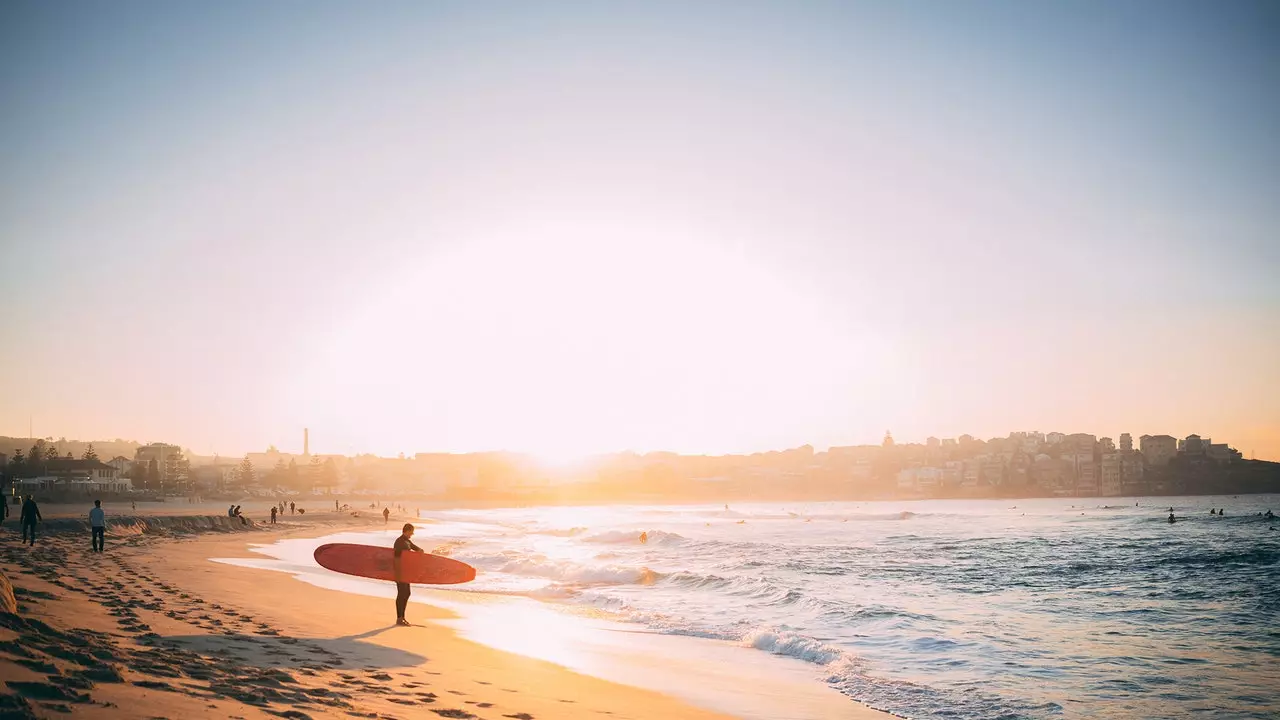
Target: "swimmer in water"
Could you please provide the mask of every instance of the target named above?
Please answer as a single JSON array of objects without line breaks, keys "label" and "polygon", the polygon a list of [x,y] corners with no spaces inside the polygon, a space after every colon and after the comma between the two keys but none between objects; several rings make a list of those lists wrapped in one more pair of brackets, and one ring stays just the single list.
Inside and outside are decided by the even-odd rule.
[{"label": "swimmer in water", "polygon": [[1175,515],[1171,512],[1168,518],[1168,522],[1171,524],[1175,523],[1176,521]]}]

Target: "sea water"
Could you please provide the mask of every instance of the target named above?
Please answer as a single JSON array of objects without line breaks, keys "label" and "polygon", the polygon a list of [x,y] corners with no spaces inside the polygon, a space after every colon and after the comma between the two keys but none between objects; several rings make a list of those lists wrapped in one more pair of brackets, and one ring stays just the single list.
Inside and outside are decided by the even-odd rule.
[{"label": "sea water", "polygon": [[[562,605],[591,608],[652,632],[709,638],[805,665],[816,683],[826,683],[856,700],[911,718],[1187,717],[1198,715],[1250,718],[1277,717],[1280,709],[1280,526],[1255,515],[1280,506],[1277,495],[1231,498],[1086,499],[636,506],[463,510],[424,513],[415,541],[477,567],[481,573],[466,591],[529,596]],[[1210,507],[1226,508],[1226,517],[1209,516]],[[1179,522],[1166,522],[1171,506]]]}]

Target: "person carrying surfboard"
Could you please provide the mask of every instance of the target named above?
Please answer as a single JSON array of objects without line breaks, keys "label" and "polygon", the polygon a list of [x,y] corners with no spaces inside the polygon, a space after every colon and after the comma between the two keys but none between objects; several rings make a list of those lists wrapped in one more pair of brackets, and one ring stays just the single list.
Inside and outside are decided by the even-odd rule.
[{"label": "person carrying surfboard", "polygon": [[406,523],[402,529],[402,533],[393,544],[393,569],[397,590],[396,604],[397,618],[396,624],[400,626],[407,626],[411,624],[404,618],[410,594],[410,584],[403,581],[401,556],[403,552],[408,551],[421,553],[425,552],[410,540],[416,528],[410,523]]}]

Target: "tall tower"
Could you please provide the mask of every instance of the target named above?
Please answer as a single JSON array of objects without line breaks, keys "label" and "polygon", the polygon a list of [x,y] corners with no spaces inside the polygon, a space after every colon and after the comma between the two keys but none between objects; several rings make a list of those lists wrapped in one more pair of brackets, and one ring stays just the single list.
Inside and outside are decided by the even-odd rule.
[{"label": "tall tower", "polygon": [[304,427],[304,449],[303,453],[304,457],[309,456],[309,429]]}]

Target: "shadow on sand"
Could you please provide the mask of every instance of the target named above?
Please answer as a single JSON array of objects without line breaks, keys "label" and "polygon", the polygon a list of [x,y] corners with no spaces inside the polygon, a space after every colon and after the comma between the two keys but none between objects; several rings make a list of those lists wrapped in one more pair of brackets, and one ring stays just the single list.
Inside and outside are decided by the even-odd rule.
[{"label": "shadow on sand", "polygon": [[265,636],[253,634],[225,634],[166,636],[155,639],[150,643],[155,649],[170,648],[184,650],[204,656],[221,657],[238,664],[261,668],[349,669],[353,670],[408,667],[420,665],[428,660],[425,656],[364,641],[365,639],[396,628],[392,625],[357,635],[329,639],[317,638],[293,638],[285,636]]}]

